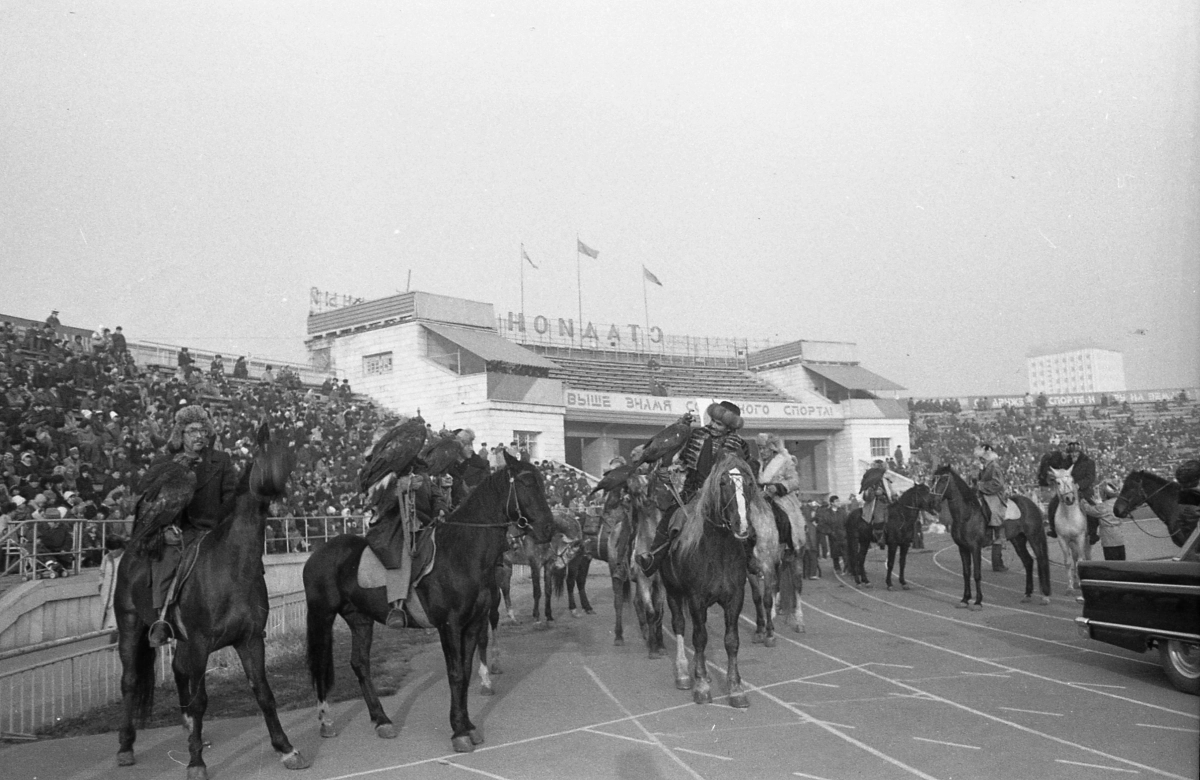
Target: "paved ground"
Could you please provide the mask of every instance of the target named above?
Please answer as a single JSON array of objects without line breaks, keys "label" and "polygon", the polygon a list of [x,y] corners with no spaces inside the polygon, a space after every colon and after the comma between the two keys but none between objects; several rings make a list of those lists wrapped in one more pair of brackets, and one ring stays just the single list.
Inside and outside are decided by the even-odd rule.
[{"label": "paved ground", "polygon": [[[205,753],[212,778],[281,778],[327,780],[358,778],[779,778],[1031,778],[1164,777],[1193,779],[1200,775],[1200,699],[1174,691],[1153,659],[1078,638],[1073,623],[1080,606],[1064,594],[1065,572],[1056,564],[1053,604],[1047,607],[1020,604],[1024,573],[984,574],[985,609],[976,613],[954,608],[961,591],[957,552],[935,536],[928,551],[910,558],[910,591],[883,589],[883,553],[872,550],[867,563],[875,588],[860,591],[832,576],[805,583],[806,634],[781,632],[777,648],[752,645],[744,631],[740,668],[751,690],[749,710],[734,710],[721,695],[709,706],[695,706],[688,693],[674,690],[669,660],[649,661],[639,637],[613,647],[611,593],[604,578],[593,577],[589,586],[598,614],[573,619],[565,612],[549,630],[501,634],[504,674],[497,678],[497,697],[471,696],[472,716],[488,739],[470,756],[450,752],[444,667],[436,646],[415,660],[413,677],[385,706],[401,729],[398,740],[376,739],[360,702],[335,707],[340,737],[320,740],[313,711],[286,713],[283,721],[292,739],[315,763],[303,773],[280,768],[258,718],[209,722],[205,733],[215,744]],[[186,742],[178,728],[140,733],[136,768],[116,769],[114,735],[13,746],[0,753],[4,778],[183,778]],[[1158,557],[1173,549],[1130,528],[1127,534],[1132,557]],[[724,650],[715,650],[714,693],[724,693]],[[339,669],[339,686],[354,682],[349,669]]]}]

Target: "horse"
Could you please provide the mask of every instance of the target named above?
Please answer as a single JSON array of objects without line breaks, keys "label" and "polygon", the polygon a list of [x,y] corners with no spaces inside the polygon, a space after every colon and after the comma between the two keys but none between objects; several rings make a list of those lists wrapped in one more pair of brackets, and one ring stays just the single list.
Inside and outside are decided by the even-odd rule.
[{"label": "horse", "polygon": [[1069,469],[1050,468],[1050,472],[1055,481],[1055,489],[1059,500],[1053,521],[1068,576],[1067,590],[1068,594],[1079,588],[1078,563],[1081,557],[1085,560],[1091,560],[1091,546],[1087,542],[1087,529],[1086,518],[1080,504],[1078,488]]},{"label": "horse", "polygon": [[[179,635],[172,665],[190,756],[187,772],[189,780],[207,779],[202,729],[207,700],[205,677],[209,655],[226,646],[234,646],[268,728],[271,743],[288,769],[304,769],[311,763],[291,745],[281,725],[265,669],[265,635],[269,606],[262,559],[269,502],[283,495],[294,460],[289,449],[271,442],[269,428],[264,422],[257,431],[257,450],[253,463],[243,471],[232,504],[215,529],[198,540],[195,561],[190,573],[181,570],[176,610],[183,628]],[[131,550],[119,568],[114,599],[123,672],[121,682],[123,713],[119,736],[118,766],[134,765],[135,713],[143,721],[154,705],[156,650],[148,644],[148,627],[153,621],[151,603],[151,560],[146,556]]]},{"label": "horse", "polygon": [[[776,516],[776,510],[768,500],[766,515],[751,513],[751,519],[755,526],[755,540],[748,573],[752,599],[756,613],[756,630],[751,641],[769,648],[776,645],[774,618],[779,612],[785,613],[785,622],[790,622],[796,632],[804,632],[803,615],[800,600],[803,579],[804,519],[798,499],[785,496],[776,499],[786,519]],[[799,544],[793,542],[799,536]]]},{"label": "horse", "polygon": [[667,482],[671,477],[664,471],[655,471],[648,477],[636,476],[628,481],[631,497],[630,513],[623,542],[618,539],[617,548],[624,579],[618,584],[618,569],[614,569],[613,582],[615,601],[617,605],[616,644],[622,644],[622,607],[624,599],[628,598],[631,583],[636,586],[634,605],[642,636],[647,643],[648,657],[653,660],[664,656],[663,618],[666,612],[666,597],[661,572],[656,572],[647,578],[640,566],[632,563],[638,555],[650,552],[662,513],[674,499],[674,492]]},{"label": "horse", "polygon": [[[435,525],[436,550],[432,569],[414,588],[429,620],[439,631],[451,694],[450,721],[453,750],[468,753],[484,740],[482,732],[471,722],[466,702],[476,648],[485,659],[489,624],[497,605],[497,572],[506,544],[506,529],[514,526],[518,534],[531,536],[536,543],[548,544],[555,530],[554,519],[545,497],[544,479],[535,467],[505,454],[505,466],[491,473],[455,510]],[[370,677],[370,650],[374,622],[384,623],[389,610],[385,588],[359,588],[356,571],[368,541],[360,536],[340,534],[313,554],[302,570],[308,609],[307,632],[307,662],[317,696],[317,714],[322,737],[337,736],[326,700],[334,682],[332,651],[334,619],[340,614],[352,630],[352,668],[356,674],[378,737],[395,738],[397,731],[382,708]]]},{"label": "horse", "polygon": [[[581,546],[581,535],[578,531],[578,524],[564,516],[555,515],[554,522],[556,530],[549,542],[539,543],[527,535],[509,536],[509,548],[504,554],[504,564],[509,570],[508,575],[502,578],[500,591],[508,611],[511,616],[511,569],[515,564],[529,567],[533,594],[533,608],[532,613],[535,627],[543,628],[554,621],[551,595],[561,597],[564,589],[568,567]],[[544,606],[542,601],[543,589],[545,595]],[[544,610],[545,622],[540,617]]]},{"label": "horse", "polygon": [[[748,561],[746,545],[753,527],[750,515],[755,511],[765,514],[769,524],[774,525],[748,463],[735,455],[724,454],[694,497],[676,511],[685,513],[682,529],[661,567],[676,645],[675,684],[681,690],[693,689],[693,701],[698,704],[710,703],[712,699],[706,656],[708,638],[706,623],[708,607],[719,603],[724,613],[724,642],[728,660],[729,705],[738,708],[748,708],[749,701],[742,682],[738,665],[739,640],[738,623],[744,600]],[[693,660],[689,671],[683,634],[689,614],[692,622]]]},{"label": "horse", "polygon": [[865,561],[867,553],[873,541],[873,534],[871,526],[863,514],[863,509],[859,507],[850,512],[845,521],[846,537],[845,566],[853,578],[856,586],[864,588],[872,587],[865,570]]},{"label": "horse", "polygon": [[1127,518],[1134,509],[1143,504],[1147,505],[1167,527],[1171,539],[1177,546],[1182,547],[1196,527],[1195,517],[1185,518],[1180,510],[1182,489],[1179,483],[1143,470],[1134,470],[1126,477],[1113,508],[1114,514],[1120,518]]},{"label": "horse", "polygon": [[1014,495],[1009,498],[1020,508],[1020,517],[1011,519],[1006,517],[1003,521],[1006,539],[1010,542],[1025,568],[1025,593],[1021,600],[1025,604],[1032,601],[1033,587],[1033,573],[1036,564],[1038,582],[1041,593],[1040,605],[1050,604],[1051,584],[1049,555],[1044,516],[1038,504],[1028,497],[1021,495]]},{"label": "horse", "polygon": [[888,505],[886,523],[884,529],[884,539],[887,549],[887,564],[885,582],[887,590],[893,590],[892,575],[897,553],[899,550],[899,570],[898,581],[902,590],[910,590],[905,578],[906,560],[909,549],[915,539],[915,527],[920,521],[922,511],[932,511],[932,498],[928,485],[918,484],[905,491],[893,502]]},{"label": "horse", "polygon": [[[959,549],[964,586],[964,595],[957,607],[975,610],[982,609],[981,569],[982,548],[991,544],[991,535],[985,519],[978,495],[970,488],[950,465],[943,465],[935,470],[933,494],[940,499],[939,517],[950,530],[951,538]],[[971,602],[971,580],[973,576],[975,587],[975,601]]]}]

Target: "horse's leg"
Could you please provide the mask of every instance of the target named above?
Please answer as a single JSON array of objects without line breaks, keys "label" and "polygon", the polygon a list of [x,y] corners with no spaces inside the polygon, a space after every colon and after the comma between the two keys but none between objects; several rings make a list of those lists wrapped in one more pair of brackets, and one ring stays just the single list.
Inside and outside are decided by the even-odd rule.
[{"label": "horse's leg", "polygon": [[629,588],[634,588],[635,592],[631,596],[629,590],[625,592],[626,598],[631,600],[638,623],[640,634],[644,640],[649,640],[650,625],[646,605],[648,599],[646,595],[648,580],[642,575],[631,570],[630,579],[626,581]]},{"label": "horse's leg", "polygon": [[978,610],[982,608],[982,590],[981,586],[982,560],[982,552],[983,542],[980,540],[972,549],[971,553],[974,569],[973,574],[976,594],[975,599],[970,608],[973,610]]},{"label": "horse's leg", "polygon": [[292,746],[282,727],[278,715],[275,700],[266,675],[265,664],[265,639],[261,632],[252,632],[248,638],[234,646],[236,650],[255,698],[263,713],[273,747],[281,756],[280,760],[287,769],[305,769],[312,763]]},{"label": "horse's leg", "polygon": [[615,616],[614,631],[614,646],[624,646],[623,627],[623,614],[626,595],[627,581],[615,574],[611,578],[613,594],[613,600]]},{"label": "horse's leg", "polygon": [[543,591],[544,599],[544,609],[547,625],[554,621],[552,610],[552,598],[553,590],[552,586],[553,574],[553,566],[549,563],[543,563],[542,567],[543,571],[544,585]]},{"label": "horse's leg", "polygon": [[1022,603],[1028,603],[1032,601],[1033,578],[1033,561],[1027,548],[1026,538],[1024,534],[1020,534],[1009,540],[1018,557],[1021,561],[1025,569],[1025,593],[1022,599]]},{"label": "horse's leg", "polygon": [[[770,648],[775,647],[776,641],[774,626],[775,605],[777,598],[778,574],[773,568],[766,567],[766,572],[763,578],[763,595],[764,603],[765,635],[763,639],[764,646]],[[742,601],[744,601],[744,586],[743,591]]]},{"label": "horse's leg", "polygon": [[668,591],[667,598],[671,614],[672,632],[675,638],[676,649],[675,668],[675,684],[677,689],[684,690],[690,690],[694,686],[687,658],[684,637],[683,633],[686,627],[686,620],[683,599],[675,597]]},{"label": "horse's leg", "polygon": [[[189,712],[189,705],[192,694],[190,688],[190,672],[184,665],[187,656],[183,654],[176,654],[173,659],[172,666],[172,671],[176,686],[181,716],[181,724],[184,734],[190,736],[194,727],[193,719]],[[212,746],[211,740],[203,739],[203,747],[207,748]]]},{"label": "horse's leg", "polygon": [[314,686],[317,700],[317,715],[320,736],[328,738],[337,736],[335,725],[329,711],[328,698],[334,684],[333,647],[333,625],[337,616],[331,609],[323,605],[320,599],[312,598],[307,605],[307,627],[306,632],[307,652],[310,676]]},{"label": "horse's leg", "polygon": [[1049,554],[1047,539],[1039,528],[1032,542],[1037,563],[1039,584],[1042,594],[1041,605],[1050,605],[1051,585]]},{"label": "horse's leg", "polygon": [[540,610],[540,602],[542,595],[542,588],[541,584],[542,574],[540,564],[536,564],[531,558],[530,563],[530,572],[533,594],[533,616],[535,627],[540,628],[544,627],[541,617]]},{"label": "horse's leg", "polygon": [[136,738],[135,715],[147,711],[152,703],[155,686],[154,666],[156,653],[147,640],[147,627],[140,621],[135,613],[130,612],[119,616],[120,629],[118,650],[123,669],[121,679],[122,711],[117,762],[119,766],[129,766],[136,763],[133,746]]},{"label": "horse's leg", "polygon": [[[575,577],[578,558],[571,560],[567,567],[565,575],[565,584],[568,600],[568,609],[572,617],[579,617],[579,613],[576,605],[574,594],[576,585]],[[547,587],[548,592],[550,587]]]},{"label": "horse's leg", "polygon": [[373,619],[369,616],[356,612],[344,617],[352,632],[351,667],[359,682],[361,691],[377,736],[381,738],[390,739],[397,737],[397,730],[382,706],[372,678],[370,656],[373,639]]},{"label": "horse's leg", "polygon": [[793,630],[797,633],[804,633],[805,629],[802,605],[803,571],[804,567],[802,554],[796,554],[791,563],[793,571],[793,590],[794,606],[792,618],[793,622]]},{"label": "horse's leg", "polygon": [[479,659],[480,687],[480,695],[489,696],[494,695],[495,690],[491,677],[490,668],[488,660],[489,652],[490,631],[492,623],[492,614],[493,610],[489,608],[487,619],[477,629],[476,638],[477,654]]},{"label": "horse's leg", "polygon": [[899,568],[899,582],[902,590],[911,590],[910,586],[906,583],[905,575],[907,554],[911,543],[900,543]]},{"label": "horse's leg", "polygon": [[959,549],[964,588],[962,601],[957,606],[957,608],[966,608],[970,605],[971,595],[971,552],[969,548],[959,545]]},{"label": "horse's leg", "polygon": [[762,644],[766,637],[766,622],[764,614],[764,578],[752,573],[748,578],[752,600],[755,610],[755,632],[752,638],[752,643]]},{"label": "horse's leg", "polygon": [[206,710],[207,696],[205,681],[206,668],[209,655],[207,646],[200,647],[200,642],[195,640],[191,642],[181,642],[176,644],[176,667],[187,679],[187,705],[184,719],[191,727],[188,740],[190,759],[187,768],[187,780],[207,780],[206,766],[203,760],[203,717]]},{"label": "horse's leg", "polygon": [[467,699],[471,666],[473,659],[474,642],[471,642],[471,654],[467,654],[467,634],[459,623],[466,619],[466,615],[459,615],[454,619],[439,626],[439,630],[451,696],[450,721],[452,732],[452,746],[455,752],[473,752],[475,743],[470,734],[474,729],[469,719],[467,707]]},{"label": "horse's leg", "polygon": [[861,583],[864,588],[872,586],[867,576],[865,565],[865,560],[869,551],[871,542],[870,531],[868,527],[866,538],[860,540],[858,554],[857,552],[856,566],[861,577]]},{"label": "horse's leg", "polygon": [[695,704],[706,704],[712,702],[711,686],[706,661],[707,629],[706,625],[707,609],[700,606],[700,599],[694,596],[688,599],[688,606],[693,624],[693,648],[694,656],[692,666],[692,675],[694,683],[693,700]]},{"label": "horse's leg", "polygon": [[500,570],[498,580],[499,588],[510,623],[518,625],[519,621],[512,607],[511,590],[511,585],[512,569],[511,565],[505,564],[499,567]]},{"label": "horse's leg", "polygon": [[729,704],[736,708],[749,708],[749,702],[742,681],[738,664],[739,640],[738,624],[744,597],[744,587],[736,590],[724,608],[725,627],[724,636],[724,643],[727,655],[727,677],[729,685]]},{"label": "horse's leg", "polygon": [[654,659],[662,657],[665,653],[665,647],[663,635],[663,620],[666,609],[665,604],[665,589],[660,578],[655,577],[648,580],[647,617],[649,658]]},{"label": "horse's leg", "polygon": [[893,543],[887,543],[887,558],[885,584],[887,589],[891,590],[893,586],[892,581],[892,574],[896,556],[897,546]]},{"label": "horse's leg", "polygon": [[583,607],[583,614],[595,614],[596,612],[588,600],[588,593],[585,588],[588,582],[588,572],[592,567],[592,559],[588,558],[583,558],[580,563],[580,567],[576,573],[577,586],[580,587],[580,606]]}]

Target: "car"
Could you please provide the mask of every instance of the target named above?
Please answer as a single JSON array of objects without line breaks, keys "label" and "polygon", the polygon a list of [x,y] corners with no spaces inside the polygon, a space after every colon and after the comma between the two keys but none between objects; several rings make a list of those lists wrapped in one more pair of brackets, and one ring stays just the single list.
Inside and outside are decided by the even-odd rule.
[{"label": "car", "polygon": [[1175,688],[1194,695],[1200,695],[1200,530],[1199,526],[1185,542],[1178,556],[1168,559],[1141,561],[1080,561],[1079,567],[1084,613],[1075,620],[1081,636],[1138,652],[1157,651],[1165,673]]}]

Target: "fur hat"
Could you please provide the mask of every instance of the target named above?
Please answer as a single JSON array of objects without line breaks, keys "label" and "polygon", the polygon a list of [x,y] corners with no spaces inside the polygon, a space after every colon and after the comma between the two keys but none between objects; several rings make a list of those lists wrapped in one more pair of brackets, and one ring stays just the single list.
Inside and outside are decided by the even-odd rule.
[{"label": "fur hat", "polygon": [[744,424],[739,407],[731,402],[723,401],[719,403],[713,403],[706,409],[706,413],[710,420],[722,423],[730,431],[740,430]]},{"label": "fur hat", "polygon": [[199,422],[204,424],[209,437],[215,436],[216,432],[211,420],[206,410],[200,406],[188,405],[179,409],[175,414],[174,425],[168,443],[169,450],[180,450],[183,445],[183,431],[190,424]]},{"label": "fur hat", "polygon": [[993,449],[990,443],[983,442],[979,444],[974,451],[975,458],[983,459],[990,462],[998,459],[998,456]]},{"label": "fur hat", "polygon": [[1182,486],[1186,488],[1194,488],[1200,485],[1200,460],[1194,459],[1189,459],[1180,464],[1175,471],[1175,476],[1176,480]]}]

